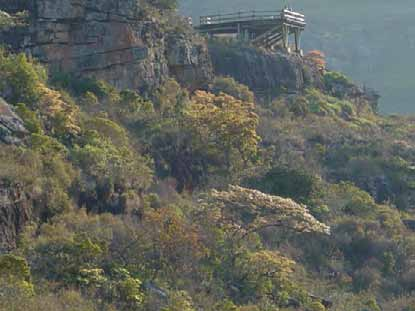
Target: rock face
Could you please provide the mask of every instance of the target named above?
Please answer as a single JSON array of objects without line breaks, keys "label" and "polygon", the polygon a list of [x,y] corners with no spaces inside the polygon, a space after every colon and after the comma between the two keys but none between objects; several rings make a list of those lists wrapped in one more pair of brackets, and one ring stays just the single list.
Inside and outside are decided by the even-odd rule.
[{"label": "rock face", "polygon": [[144,91],[156,87],[161,83],[162,77],[168,75],[168,67],[160,53],[163,47],[163,39],[156,22],[149,20],[142,20],[141,11],[135,1],[115,1],[111,0],[89,1],[54,0],[39,0],[33,16],[34,20],[31,32],[33,46],[29,48],[32,55],[49,65],[51,71],[61,71],[70,72],[80,76],[92,76],[98,79],[103,79],[120,89],[125,88],[137,89]]},{"label": "rock face", "polygon": [[[13,249],[16,245],[17,236],[24,225],[31,217],[32,204],[31,204],[19,185],[12,185],[0,180],[0,253]],[[23,138],[27,133],[22,120],[15,114],[10,106],[0,97],[0,149],[2,144],[15,145],[21,144]]]},{"label": "rock face", "polygon": [[199,40],[199,42],[189,41],[185,35],[181,34],[170,35],[167,41],[167,58],[171,74],[176,77],[176,80],[183,85],[192,90],[206,86],[206,81],[210,81],[213,77],[211,62],[207,46],[203,41]]},{"label": "rock face", "polygon": [[8,185],[0,182],[0,253],[8,251],[16,247],[16,243],[18,235],[24,226],[31,218],[32,205],[30,201],[23,192],[18,185]]},{"label": "rock face", "polygon": [[[202,87],[207,84],[212,76],[212,72],[205,43],[192,34],[182,36],[177,41],[164,27],[151,13],[136,0],[33,0],[34,5],[27,1],[29,7],[33,6],[31,13],[31,24],[24,40],[20,40],[20,48],[37,58],[42,62],[48,64],[51,72],[69,72],[81,77],[92,77],[104,80],[120,89],[131,88],[146,93],[150,93],[171,74],[184,85]],[[0,10],[10,8],[7,2],[0,0]],[[11,46],[17,46],[12,41]]]},{"label": "rock face", "polygon": [[22,142],[22,138],[27,134],[27,130],[25,128],[22,120],[17,116],[9,105],[0,97],[0,148],[2,143],[11,144],[19,144]]},{"label": "rock face", "polygon": [[0,6],[1,10],[11,13],[19,12],[20,11],[33,9],[33,1],[31,0],[0,0]]},{"label": "rock face", "polygon": [[301,57],[296,55],[289,55],[281,53],[270,53],[246,46],[233,45],[225,43],[209,44],[209,50],[214,68],[215,74],[225,76],[230,76],[239,82],[248,86],[258,96],[264,95],[275,96],[281,91],[296,92],[302,90],[307,85],[321,85],[321,76],[305,63]]}]

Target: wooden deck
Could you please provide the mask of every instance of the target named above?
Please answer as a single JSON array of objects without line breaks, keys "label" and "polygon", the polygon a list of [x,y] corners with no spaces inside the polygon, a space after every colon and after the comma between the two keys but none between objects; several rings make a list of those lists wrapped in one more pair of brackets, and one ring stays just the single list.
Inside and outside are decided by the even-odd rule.
[{"label": "wooden deck", "polygon": [[286,49],[289,49],[289,37],[294,34],[294,49],[297,53],[301,51],[300,44],[300,38],[301,32],[306,28],[305,15],[288,9],[284,9],[281,11],[258,11],[240,12],[228,14],[201,16],[199,25],[194,28],[201,33],[211,36],[222,35],[231,35],[236,36],[239,40],[249,41],[256,46],[272,49],[279,45]]}]

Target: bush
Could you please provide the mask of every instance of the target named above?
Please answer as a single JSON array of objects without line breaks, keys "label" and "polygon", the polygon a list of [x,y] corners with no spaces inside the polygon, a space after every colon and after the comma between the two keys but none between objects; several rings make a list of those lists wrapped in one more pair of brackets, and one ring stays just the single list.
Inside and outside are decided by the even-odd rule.
[{"label": "bush", "polygon": [[0,11],[0,29],[2,28],[6,28],[11,27],[15,25],[15,22],[12,16],[9,14],[3,11]]},{"label": "bush", "polygon": [[24,11],[16,12],[18,13],[12,15],[0,10],[0,29],[8,29],[10,28],[27,26],[28,24],[29,11]]},{"label": "bush", "polygon": [[265,193],[281,196],[285,198],[291,198],[298,202],[309,204],[321,191],[319,180],[315,177],[302,170],[282,167],[274,167],[262,177],[258,179],[256,178],[251,178],[245,181],[248,187],[260,190]]},{"label": "bush", "polygon": [[[96,130],[92,130],[86,133],[80,145],[77,145],[72,151],[72,160],[82,169],[84,177],[94,178],[98,184],[105,183],[110,181],[125,189],[146,189],[151,183],[151,178],[152,172],[148,165],[149,161],[132,150],[126,143],[125,134],[122,129],[117,126],[113,127],[114,123],[108,120],[109,123],[105,122],[95,124],[103,127],[102,135]],[[106,133],[109,137],[105,137]]]},{"label": "bush", "polygon": [[141,120],[145,118],[145,117],[154,113],[154,107],[152,102],[141,97],[136,91],[128,90],[123,90],[120,94],[120,98],[119,102],[115,105],[116,113],[124,122],[129,123],[136,122]]},{"label": "bush", "polygon": [[8,254],[0,256],[0,285],[8,284],[4,287],[0,286],[0,297],[6,294],[8,290],[12,289],[13,287],[19,291],[27,295],[31,295],[33,292],[33,286],[31,282],[31,275],[28,263],[27,263],[26,259],[11,254]]},{"label": "bush", "polygon": [[289,106],[289,111],[293,113],[295,116],[300,117],[305,117],[310,111],[309,104],[306,98],[302,96],[296,96],[290,100],[288,104]]},{"label": "bush", "polygon": [[312,302],[308,307],[310,311],[326,311],[326,308],[319,302]]},{"label": "bush", "polygon": [[[71,290],[62,290],[57,293],[49,292],[41,292],[34,295],[29,295],[29,296],[15,288],[15,289],[9,291],[7,296],[0,296],[0,310],[5,310],[22,311],[26,310],[37,311],[66,311],[70,310],[83,311],[95,311],[102,310],[97,307],[92,300],[89,300],[82,296],[79,291]],[[114,310],[109,308],[108,310]]]},{"label": "bush", "polygon": [[51,84],[60,89],[68,90],[77,97],[84,95],[88,93],[91,93],[100,99],[113,96],[117,93],[116,89],[106,82],[92,78],[82,78],[69,73],[56,72],[52,74]]},{"label": "bush", "polygon": [[216,77],[211,87],[212,91],[215,95],[219,95],[222,92],[232,96],[237,99],[247,102],[254,102],[254,95],[252,91],[250,91],[248,87],[244,85],[239,83],[230,77]]},{"label": "bush", "polygon": [[37,134],[42,134],[43,130],[41,122],[39,118],[35,112],[27,108],[25,104],[21,103],[19,103],[16,108],[16,112],[24,122],[25,127],[29,132]]},{"label": "bush", "polygon": [[325,87],[329,92],[335,96],[340,98],[344,97],[345,93],[345,91],[349,88],[353,86],[353,84],[351,80],[343,74],[339,72],[329,71],[324,74],[323,79]]},{"label": "bush", "polygon": [[330,72],[325,73],[324,78],[325,85],[329,87],[335,84],[340,84],[348,86],[352,85],[352,83],[350,79],[342,73],[333,71],[328,71]]},{"label": "bush", "polygon": [[184,291],[180,291],[176,292],[173,292],[171,295],[169,305],[168,307],[162,309],[162,311],[195,311],[191,297]]},{"label": "bush", "polygon": [[24,54],[7,54],[4,50],[0,50],[0,74],[1,78],[0,85],[0,94],[8,101],[13,104],[24,103],[30,107],[32,107],[39,99],[42,94],[41,89],[42,84],[47,80],[47,74],[45,69],[30,59]]}]

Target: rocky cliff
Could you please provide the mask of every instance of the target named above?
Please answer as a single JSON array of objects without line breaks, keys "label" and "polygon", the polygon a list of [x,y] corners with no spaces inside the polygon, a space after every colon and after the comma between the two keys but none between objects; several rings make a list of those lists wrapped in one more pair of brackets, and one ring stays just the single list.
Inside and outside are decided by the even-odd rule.
[{"label": "rocky cliff", "polygon": [[[169,30],[163,20],[164,16],[141,2],[134,0],[34,0],[25,2],[30,14],[30,23],[26,30],[24,38],[8,36],[10,30],[1,36],[10,45],[25,51],[49,66],[51,72],[69,72],[78,76],[102,79],[121,89],[128,88],[138,90],[144,93],[150,93],[161,84],[170,74],[185,86],[203,88],[211,80],[212,72],[206,44],[190,31],[180,34],[177,29]],[[0,9],[12,12],[26,7],[18,1],[10,3],[3,0],[0,4]]]},{"label": "rocky cliff", "polygon": [[10,106],[0,97],[0,148],[2,143],[9,144],[19,144],[22,142],[22,138],[28,133],[24,126],[22,120],[18,117]]},{"label": "rocky cliff", "polygon": [[1,10],[11,13],[15,13],[20,11],[29,10],[33,9],[33,1],[29,0],[0,0],[0,6]]},{"label": "rocky cliff", "polygon": [[209,50],[214,68],[215,74],[225,76],[230,76],[239,82],[248,86],[255,92],[257,96],[273,96],[278,95],[281,91],[291,93],[299,91],[303,89],[308,85],[321,86],[321,75],[311,67],[306,64],[300,56],[292,54],[290,55],[283,53],[273,53],[257,49],[252,47],[223,42],[211,42],[209,45]]},{"label": "rocky cliff", "polygon": [[32,209],[32,204],[29,199],[19,185],[10,185],[0,181],[0,253],[15,248],[18,235],[21,231],[26,223],[31,219]]},{"label": "rocky cliff", "polygon": [[[22,229],[24,225],[31,217],[31,204],[21,188],[19,184],[11,184],[0,177],[0,252],[14,248],[16,244],[17,235]],[[0,148],[6,145],[18,145],[22,143],[24,137],[27,133],[22,120],[16,115],[11,107],[4,100],[0,98]]]}]

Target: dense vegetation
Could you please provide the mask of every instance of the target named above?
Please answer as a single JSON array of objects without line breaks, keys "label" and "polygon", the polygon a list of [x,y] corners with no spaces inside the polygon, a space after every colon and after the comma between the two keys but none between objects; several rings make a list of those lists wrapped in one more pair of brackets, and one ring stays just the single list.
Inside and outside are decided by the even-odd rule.
[{"label": "dense vegetation", "polygon": [[[403,224],[412,222],[415,191],[415,119],[408,117],[384,117],[377,115],[377,104],[363,94],[351,92],[356,86],[341,73],[325,71],[323,57],[307,56],[322,73],[322,88],[306,88],[299,94],[282,94],[272,102],[256,103],[252,91],[228,77],[217,77],[208,90],[190,93],[172,79],[166,80],[157,92],[147,99],[132,90],[117,90],[105,82],[62,74],[48,77],[47,70],[31,58],[2,50],[0,54],[0,93],[20,116],[29,132],[23,145],[0,145],[0,175],[2,187],[19,187],[34,209],[34,219],[20,234],[17,248],[0,255],[0,310],[139,310],[188,311],[197,310],[242,311],[301,310],[318,311],[331,310],[342,311],[415,310],[415,300],[411,295],[415,289],[415,233]],[[172,1],[158,1],[152,4],[161,8],[171,8]]]}]

